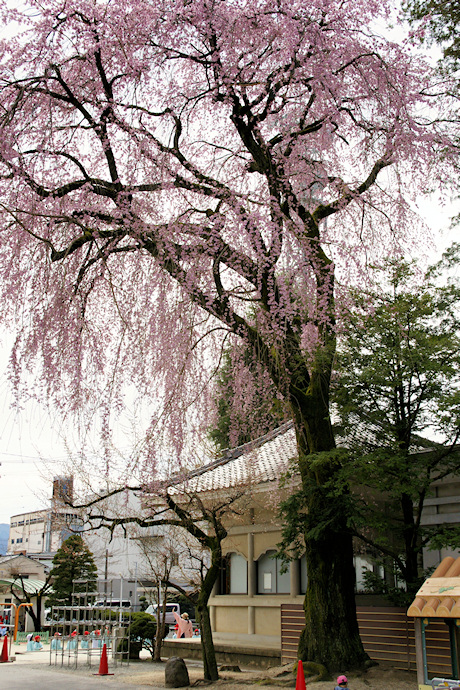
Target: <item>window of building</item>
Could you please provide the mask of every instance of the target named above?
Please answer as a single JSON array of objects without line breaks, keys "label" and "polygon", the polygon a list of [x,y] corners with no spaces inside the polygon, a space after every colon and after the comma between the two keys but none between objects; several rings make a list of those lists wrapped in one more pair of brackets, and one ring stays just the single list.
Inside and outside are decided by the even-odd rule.
[{"label": "window of building", "polygon": [[237,553],[231,553],[226,555],[223,559],[220,575],[219,594],[243,594],[247,593],[247,581],[248,575],[247,562],[244,556]]},{"label": "window of building", "polygon": [[178,566],[179,564],[179,554],[176,552],[172,552],[171,555],[171,566]]},{"label": "window of building", "polygon": [[13,539],[11,539],[11,544],[14,544],[15,542],[15,540]]},{"label": "window of building", "polygon": [[261,556],[257,563],[257,569],[258,573],[257,578],[258,590],[258,594],[290,593],[290,576],[289,569],[283,573],[281,572],[282,564],[280,560],[274,557],[275,551],[271,549]]},{"label": "window of building", "polygon": [[243,593],[247,593],[248,589],[248,571],[246,558],[238,553],[230,553],[229,572],[230,578],[229,589],[231,594]]},{"label": "window of building", "polygon": [[16,541],[16,543],[22,543],[23,541],[23,539],[22,538],[18,538]]},{"label": "window of building", "polygon": [[368,571],[372,572],[382,578],[384,575],[384,571],[382,565],[377,565],[373,559],[370,556],[362,555],[354,557],[354,562],[356,581],[355,587],[357,593],[366,592],[366,578],[365,576]]}]

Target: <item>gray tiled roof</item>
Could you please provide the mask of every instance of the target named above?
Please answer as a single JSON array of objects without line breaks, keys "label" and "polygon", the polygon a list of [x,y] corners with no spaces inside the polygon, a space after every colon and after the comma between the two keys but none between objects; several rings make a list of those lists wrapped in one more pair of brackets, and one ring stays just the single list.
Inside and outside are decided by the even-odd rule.
[{"label": "gray tiled roof", "polygon": [[[261,484],[279,479],[283,473],[287,471],[290,461],[297,456],[296,442],[293,422],[289,421],[276,429],[250,442],[233,449],[228,450],[218,459],[169,482],[169,493],[191,492],[196,493],[216,491],[240,487],[252,483]],[[380,446],[380,436],[379,429],[370,425],[356,424],[351,435],[344,437],[339,425],[337,416],[333,415],[333,424],[335,429],[337,444],[343,447],[351,447],[356,443],[366,452],[371,452]],[[414,446],[413,452],[431,452],[434,448],[434,444],[419,438]]]},{"label": "gray tiled roof", "polygon": [[279,479],[280,475],[287,470],[290,460],[296,456],[296,446],[295,435],[292,422],[288,422],[280,427],[251,442],[227,451],[217,460],[189,473],[186,478],[177,479],[171,493],[183,491],[200,492],[215,491],[237,487],[251,483],[261,484]]}]

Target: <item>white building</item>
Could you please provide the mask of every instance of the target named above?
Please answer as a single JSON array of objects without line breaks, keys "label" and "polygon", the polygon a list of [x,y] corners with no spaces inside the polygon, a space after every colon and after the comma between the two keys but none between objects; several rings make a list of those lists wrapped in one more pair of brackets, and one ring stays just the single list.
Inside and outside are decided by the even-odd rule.
[{"label": "white building", "polygon": [[10,526],[7,555],[17,555],[21,554],[35,557],[44,562],[50,562],[64,540],[80,529],[81,521],[77,513],[65,505],[64,500],[72,498],[73,490],[73,479],[69,477],[55,477],[53,481],[53,493],[50,503],[50,507],[42,510],[15,515],[10,518]]},{"label": "white building", "polygon": [[[130,600],[134,606],[138,605],[140,596],[145,595],[149,604],[155,601],[153,590],[155,581],[163,577],[158,568],[163,568],[166,561],[170,568],[170,579],[187,589],[194,577],[187,535],[175,530],[173,539],[172,530],[165,526],[141,528],[133,524],[125,528],[117,527],[112,533],[107,529],[88,530],[89,525],[83,521],[84,513],[71,508],[65,504],[64,500],[73,501],[73,477],[55,477],[53,483],[53,491],[49,508],[37,511],[15,515],[10,518],[10,528],[7,555],[12,556],[32,556],[48,567],[52,567],[52,559],[64,540],[76,532],[80,533],[93,554],[98,571],[98,587],[100,595],[119,599]],[[98,506],[98,510],[112,516],[142,515],[144,511],[140,498],[132,491],[110,497]]]}]

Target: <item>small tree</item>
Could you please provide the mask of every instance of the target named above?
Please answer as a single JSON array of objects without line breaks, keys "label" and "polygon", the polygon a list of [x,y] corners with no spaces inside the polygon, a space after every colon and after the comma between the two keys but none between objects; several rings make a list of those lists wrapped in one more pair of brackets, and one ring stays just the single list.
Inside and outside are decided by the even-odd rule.
[{"label": "small tree", "polygon": [[33,591],[29,587],[29,581],[20,574],[15,575],[15,580],[10,587],[10,591],[15,600],[18,604],[25,603],[33,604],[33,600],[36,599],[36,611],[32,605],[25,608],[28,615],[32,618],[35,632],[41,631],[41,614],[44,600],[51,589],[51,573],[49,573],[42,585]]},{"label": "small tree", "polygon": [[52,605],[72,605],[72,592],[83,592],[87,590],[87,584],[75,581],[84,579],[92,589],[96,585],[97,577],[97,567],[94,561],[93,556],[80,534],[74,534],[63,542],[53,559],[53,567],[50,574],[53,579],[53,592],[48,601]]},{"label": "small tree", "polygon": [[143,536],[140,529],[137,538],[138,539],[143,555],[148,564],[148,577],[154,581],[154,599],[157,606],[156,611],[156,619],[155,624],[158,632],[153,643],[151,652],[153,661],[157,662],[161,662],[161,649],[162,641],[165,635],[166,625],[165,621],[167,596],[171,572],[173,565],[173,560],[172,556],[173,548],[172,540],[168,538],[161,540],[161,545],[159,544],[158,537]]},{"label": "small tree", "polygon": [[130,639],[131,651],[130,658],[139,658],[139,653],[142,648],[148,650],[151,655],[153,661],[155,661],[155,652],[156,646],[155,642],[157,638],[157,625],[154,617],[147,613],[139,611],[132,614],[131,622],[128,628],[127,633]]},{"label": "small tree", "polygon": [[[218,578],[222,561],[222,543],[228,533],[224,523],[225,518],[229,513],[238,514],[242,512],[238,507],[238,500],[248,492],[248,486],[232,490],[227,490],[224,495],[205,499],[182,478],[175,481],[170,481],[165,487],[157,486],[155,493],[148,493],[141,487],[128,489],[124,488],[116,489],[77,508],[87,510],[87,519],[90,529],[108,528],[112,533],[119,526],[136,525],[139,529],[160,528],[164,525],[179,528],[186,531],[195,542],[197,551],[202,555],[194,555],[198,565],[195,569],[196,573],[193,592],[187,591],[169,580],[166,584],[180,592],[195,606],[197,621],[201,631],[201,646],[205,680],[217,680],[218,676],[217,664],[213,640],[208,603],[215,583]],[[110,507],[110,498],[128,491],[141,494],[143,505],[142,513],[119,515],[115,515]]]}]

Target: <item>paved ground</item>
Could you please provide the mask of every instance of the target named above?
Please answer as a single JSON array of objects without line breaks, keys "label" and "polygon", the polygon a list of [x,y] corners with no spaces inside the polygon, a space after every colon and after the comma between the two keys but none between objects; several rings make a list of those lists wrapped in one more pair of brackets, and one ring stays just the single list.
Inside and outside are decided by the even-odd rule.
[{"label": "paved ground", "polygon": [[[14,662],[0,664],[0,688],[10,689],[33,690],[96,690],[107,686],[111,690],[126,690],[130,687],[135,690],[134,686],[130,682],[141,670],[144,674],[146,670],[155,671],[164,678],[164,664],[152,664],[148,659],[139,664],[119,664],[115,666],[112,659],[108,659],[109,671],[115,675],[98,676],[99,663],[96,659],[91,668],[82,663],[76,668],[50,664],[49,646],[45,645],[44,651],[26,652],[26,644],[12,645],[10,658],[16,657]],[[155,686],[150,682],[144,684],[142,680],[136,684],[136,690],[153,690]],[[165,687],[161,685],[156,687]]]},{"label": "paved ground", "polygon": [[[106,676],[102,677],[95,677],[66,670],[59,670],[45,666],[38,668],[33,665],[22,665],[14,663],[10,664],[2,664],[0,670],[0,687],[7,689],[20,690],[66,690],[97,690],[105,686],[110,690],[126,690],[128,686],[121,677]],[[152,690],[153,685],[138,685],[138,690]]]}]

